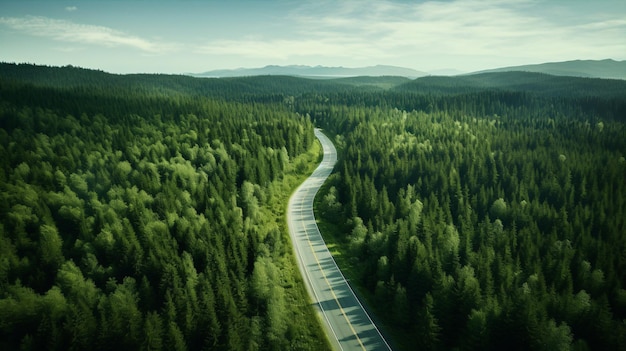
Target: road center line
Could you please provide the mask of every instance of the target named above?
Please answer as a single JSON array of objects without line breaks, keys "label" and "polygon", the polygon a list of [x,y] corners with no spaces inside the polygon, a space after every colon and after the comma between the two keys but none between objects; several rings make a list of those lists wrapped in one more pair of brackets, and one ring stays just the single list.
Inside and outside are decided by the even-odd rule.
[{"label": "road center line", "polygon": [[[303,230],[308,240],[309,246],[312,252],[316,262],[330,290],[330,291],[347,323],[358,342],[362,350],[366,350],[364,345],[358,334],[354,328],[351,322],[348,318],[346,313],[336,295],[332,286],[327,277],[326,273],[322,267],[320,263],[315,250],[311,242],[310,236],[305,225],[304,226],[304,221],[301,221]],[[301,199],[300,207],[302,211],[304,203],[304,195]]]}]

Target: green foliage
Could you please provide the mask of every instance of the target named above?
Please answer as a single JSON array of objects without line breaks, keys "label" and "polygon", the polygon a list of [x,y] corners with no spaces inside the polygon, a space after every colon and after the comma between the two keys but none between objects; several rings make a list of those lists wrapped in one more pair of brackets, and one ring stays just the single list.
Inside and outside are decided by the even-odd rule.
[{"label": "green foliage", "polygon": [[[6,67],[3,63],[0,81],[0,320],[0,349],[130,349],[160,350],[274,348],[325,349],[329,348],[309,303],[292,256],[284,222],[284,208],[288,195],[318,160],[319,146],[315,144],[311,122],[280,103],[233,102],[245,98],[231,96],[230,100],[202,97],[202,89],[160,91],[158,81],[167,85],[187,81],[217,92],[220,82],[155,76],[117,77],[98,72],[69,68]],[[29,78],[20,77],[26,70],[34,75]]]},{"label": "green foliage", "polygon": [[289,194],[320,159],[320,150],[311,130],[314,123],[334,135],[340,156],[327,192],[320,194],[320,214],[336,228],[334,250],[385,323],[408,349],[621,349],[626,343],[626,255],[623,231],[626,218],[625,105],[624,82],[515,73],[448,78],[426,77],[409,83],[393,79],[310,80],[291,77],[208,79],[161,75],[114,75],[79,68],[0,64],[0,349],[328,349],[293,259],[283,216]]},{"label": "green foliage", "polygon": [[490,214],[491,218],[503,219],[505,216],[507,212],[507,206],[505,200],[502,198],[497,198],[493,203],[490,209]]},{"label": "green foliage", "polygon": [[[342,148],[329,191],[320,195],[318,214],[338,228],[336,235],[328,237],[338,255],[356,255],[355,263],[345,260],[357,274],[351,279],[363,287],[378,312],[408,349],[479,349],[620,349],[626,342],[623,284],[626,280],[623,232],[626,215],[626,164],[622,161],[626,151],[623,100],[587,98],[561,89],[562,99],[537,94],[494,92],[469,87],[460,95],[402,93],[341,95],[326,105],[309,96],[295,103],[327,130],[335,133]],[[342,203],[342,216],[326,210]],[[621,83],[606,82],[611,88]]]},{"label": "green foliage", "polygon": [[543,95],[550,95],[561,96],[565,95],[586,98],[592,96],[604,96],[619,97],[626,94],[626,84],[623,80],[617,79],[610,80],[551,75],[542,73],[515,71],[494,73],[492,72],[452,77],[438,76],[426,76],[397,86],[393,89],[401,91],[409,91],[434,92],[451,94],[458,93],[465,93],[483,90],[526,91],[534,92]]}]

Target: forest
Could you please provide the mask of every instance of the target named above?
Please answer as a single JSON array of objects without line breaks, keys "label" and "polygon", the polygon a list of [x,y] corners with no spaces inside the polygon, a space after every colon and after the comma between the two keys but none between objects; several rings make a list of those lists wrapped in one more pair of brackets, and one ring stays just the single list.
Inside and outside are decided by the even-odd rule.
[{"label": "forest", "polygon": [[626,348],[626,249],[625,234],[626,206],[626,129],[622,102],[601,98],[593,101],[570,96],[548,97],[544,94],[490,91],[455,94],[433,94],[412,98],[392,93],[375,99],[337,95],[334,103],[320,103],[312,97],[299,106],[334,136],[341,156],[324,194],[318,197],[318,213],[332,226],[326,226],[327,241],[340,247],[340,254],[349,257],[340,261],[353,272],[369,301],[405,349],[434,350],[460,349],[469,350],[614,350]]},{"label": "forest", "polygon": [[128,349],[167,350],[325,349],[329,347],[308,301],[290,248],[283,214],[288,195],[319,160],[319,146],[315,144],[311,122],[280,104],[246,104],[188,95],[136,91],[132,94],[81,87],[35,86],[29,83],[0,80],[0,348],[4,350]]},{"label": "forest", "polygon": [[50,67],[1,63],[0,68],[0,349],[29,349],[322,350],[330,347],[308,298],[294,260],[284,217],[288,196],[319,162],[321,150],[313,135],[313,126],[323,128],[338,148],[339,163],[316,201],[316,214],[341,268],[378,318],[396,348],[427,350],[613,350],[626,349],[626,81],[560,77],[519,73],[488,74],[466,77],[426,77],[411,81],[389,77],[316,80],[291,77],[259,77],[216,79],[161,75],[116,75],[74,67]]}]

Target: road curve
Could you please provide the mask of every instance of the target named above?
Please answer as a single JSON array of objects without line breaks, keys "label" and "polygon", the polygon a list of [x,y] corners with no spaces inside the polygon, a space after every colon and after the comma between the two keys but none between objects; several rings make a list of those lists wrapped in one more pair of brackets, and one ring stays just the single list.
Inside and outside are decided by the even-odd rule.
[{"label": "road curve", "polygon": [[380,333],[346,281],[327,248],[318,228],[314,217],[313,206],[314,197],[321,186],[331,173],[337,159],[336,150],[333,144],[319,129],[315,129],[315,135],[320,141],[323,147],[324,155],[322,162],[313,173],[292,195],[289,201],[287,215],[288,225],[299,267],[306,284],[310,296],[314,303],[318,307],[325,329],[335,350],[391,350],[389,346]]}]

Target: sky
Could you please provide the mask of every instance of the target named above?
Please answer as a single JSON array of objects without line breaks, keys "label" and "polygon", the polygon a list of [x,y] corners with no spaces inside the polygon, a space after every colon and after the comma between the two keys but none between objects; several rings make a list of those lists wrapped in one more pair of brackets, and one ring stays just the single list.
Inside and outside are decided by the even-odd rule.
[{"label": "sky", "polygon": [[102,70],[113,73],[198,73],[216,69],[252,68],[270,65],[295,65],[361,67],[381,64],[405,67],[427,72],[454,69],[463,72],[518,65],[584,59],[626,60],[626,0],[461,0],[427,1],[387,0],[371,1],[281,0],[233,0],[229,1],[193,0],[164,1],[132,0],[99,1],[95,0],[66,1],[0,0],[0,61],[60,66],[69,65]]}]

